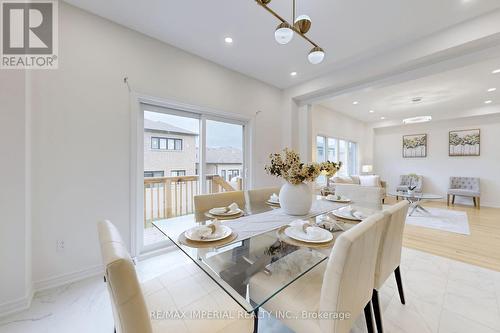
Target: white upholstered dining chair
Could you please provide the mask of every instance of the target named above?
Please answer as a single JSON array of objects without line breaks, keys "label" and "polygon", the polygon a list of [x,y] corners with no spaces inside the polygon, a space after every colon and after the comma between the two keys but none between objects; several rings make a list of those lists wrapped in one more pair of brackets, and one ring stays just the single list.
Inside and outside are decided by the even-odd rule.
[{"label": "white upholstered dining chair", "polygon": [[264,188],[260,188],[249,190],[247,192],[250,203],[255,202],[264,202],[268,200],[273,193],[279,195],[280,189],[280,187],[268,187]]},{"label": "white upholstered dining chair", "polygon": [[364,186],[358,186],[350,184],[336,184],[335,189],[335,195],[340,195],[348,198],[353,201],[356,205],[363,206],[368,206],[374,209],[378,210],[382,210],[382,202],[384,197],[385,189],[380,187]]},{"label": "white upholstered dining chair", "polygon": [[[201,331],[209,333],[253,332],[253,319],[246,314],[234,300],[224,292],[203,272],[192,262],[189,270],[183,266],[169,270],[165,274],[147,282],[141,286],[137,277],[134,264],[116,227],[109,221],[98,222],[98,231],[104,268],[104,274],[111,301],[116,333],[150,333],[154,332],[171,333],[187,333]],[[234,319],[209,320],[201,318],[189,318],[189,311],[198,312],[216,310],[227,311],[234,315]],[[186,311],[187,317],[168,318],[164,315],[177,311]]]},{"label": "white upholstered dining chair", "polygon": [[233,203],[238,204],[239,208],[243,210],[245,207],[246,200],[244,191],[229,191],[219,193],[199,195],[194,196],[195,217],[197,221],[201,221],[206,220],[205,213],[209,210],[216,207],[222,207],[227,206]]},{"label": "white upholstered dining chair", "polygon": [[375,281],[372,301],[377,329],[378,333],[383,333],[382,319],[378,292],[386,280],[394,273],[396,280],[400,298],[402,304],[405,304],[405,301],[400,269],[403,235],[409,204],[407,201],[402,201],[384,210],[384,214],[389,218],[386,224],[381,238],[380,247],[375,273]]},{"label": "white upholstered dining chair", "polygon": [[[380,212],[369,217],[339,236],[336,240],[329,259],[295,281],[263,305],[265,309],[273,313],[287,313],[291,315],[278,318],[296,332],[321,333],[345,333],[349,332],[358,316],[364,311],[367,325],[368,332],[373,332],[373,320],[371,310],[371,302],[377,257],[381,236],[388,217]],[[258,273],[251,278],[249,288],[256,299],[269,295],[271,290],[275,290],[277,286],[289,280],[287,269],[274,270],[270,268],[271,274]],[[272,264],[281,267],[287,267],[286,263],[280,263],[285,257]],[[320,320],[312,314],[325,315]],[[301,316],[304,312],[312,316]]]}]

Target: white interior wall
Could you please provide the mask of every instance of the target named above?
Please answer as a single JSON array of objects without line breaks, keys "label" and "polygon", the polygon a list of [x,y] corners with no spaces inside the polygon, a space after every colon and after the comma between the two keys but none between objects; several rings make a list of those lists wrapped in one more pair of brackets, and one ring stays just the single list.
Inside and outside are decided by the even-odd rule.
[{"label": "white interior wall", "polygon": [[[424,176],[424,191],[436,193],[446,196],[450,176],[468,176],[481,178],[481,205],[500,207],[500,178],[498,162],[500,158],[500,150],[498,146],[500,139],[500,114],[482,117],[449,120],[404,126],[381,128],[375,129],[374,140],[375,171],[381,175],[388,183],[388,189],[393,190],[398,182],[400,174],[416,173]],[[481,128],[481,155],[477,157],[448,157],[448,135],[450,130],[472,129]],[[427,158],[402,158],[402,135],[421,134],[428,134]],[[470,200],[461,201],[471,204]]]},{"label": "white interior wall", "polygon": [[[254,186],[272,185],[277,181],[266,175],[263,169],[269,154],[282,148],[281,118],[279,113],[282,95],[280,90],[148,37],[66,4],[60,3],[59,70],[33,72],[32,87],[33,93],[33,228],[34,278],[38,286],[50,285],[50,281],[60,280],[99,268],[101,263],[96,230],[96,221],[107,218],[116,223],[125,240],[129,242],[130,170],[130,112],[129,93],[122,79],[128,75],[132,90],[149,96],[170,99],[223,111],[251,116],[261,110],[255,122],[254,151],[252,164]],[[65,252],[56,252],[57,239],[65,240]]]},{"label": "white interior wall", "polygon": [[30,303],[31,283],[30,215],[30,189],[29,132],[29,111],[26,107],[25,94],[26,77],[23,71],[5,70],[1,72],[0,89],[0,154],[1,158],[0,169],[0,289],[0,313],[7,312],[18,307],[26,306]]},{"label": "white interior wall", "polygon": [[312,109],[312,149],[313,157],[315,160],[316,148],[316,136],[321,135],[336,138],[346,139],[358,143],[358,170],[364,164],[372,164],[371,135],[372,129],[363,122],[338,112],[319,105],[314,105]]}]

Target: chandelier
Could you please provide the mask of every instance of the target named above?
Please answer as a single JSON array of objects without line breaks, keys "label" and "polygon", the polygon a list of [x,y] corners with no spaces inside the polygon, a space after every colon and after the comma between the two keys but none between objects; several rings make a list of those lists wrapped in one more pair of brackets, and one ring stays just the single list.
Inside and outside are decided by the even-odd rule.
[{"label": "chandelier", "polygon": [[275,40],[280,44],[288,44],[293,38],[295,33],[299,35],[313,46],[308,55],[308,59],[311,64],[318,64],[322,62],[325,56],[324,50],[317,44],[305,35],[309,31],[312,22],[309,16],[305,15],[296,16],[296,0],[292,0],[293,5],[292,16],[293,25],[288,22],[281,16],[271,9],[268,5],[272,0],[254,0],[281,22],[277,27],[275,31]]}]

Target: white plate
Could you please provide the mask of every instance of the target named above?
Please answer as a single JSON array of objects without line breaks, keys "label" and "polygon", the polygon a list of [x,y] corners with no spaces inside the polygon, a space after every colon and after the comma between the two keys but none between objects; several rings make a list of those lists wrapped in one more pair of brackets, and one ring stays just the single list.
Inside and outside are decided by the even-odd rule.
[{"label": "white plate", "polygon": [[363,217],[356,217],[352,215],[351,216],[350,210],[351,212],[352,207],[348,206],[347,207],[343,207],[339,209],[335,210],[331,212],[334,216],[354,221],[360,221],[367,217],[367,215],[363,212],[357,211],[363,214]]},{"label": "white plate", "polygon": [[[213,208],[209,210],[209,214],[213,215],[214,216],[233,216],[242,213],[242,210],[238,208],[237,210],[226,212],[228,213],[217,213],[216,208]],[[215,213],[214,211],[215,209]]]},{"label": "white plate", "polygon": [[351,199],[347,198],[344,198],[338,199],[335,197],[334,199],[330,199],[327,197],[325,197],[325,201],[326,200],[334,202],[343,203],[347,203],[351,202]]},{"label": "white plate", "polygon": [[321,240],[311,240],[306,238],[304,232],[301,231],[294,227],[289,227],[284,230],[285,235],[293,239],[309,243],[323,243],[331,241],[333,239],[333,235],[328,231],[324,229],[318,227],[318,228],[324,236]]},{"label": "white plate", "polygon": [[230,227],[224,225],[220,225],[217,229],[215,233],[216,234],[213,234],[212,238],[204,239],[200,239],[199,237],[195,232],[200,229],[203,230],[209,228],[206,226],[199,226],[189,229],[184,232],[186,238],[193,241],[209,242],[221,240],[231,235],[232,231]]}]

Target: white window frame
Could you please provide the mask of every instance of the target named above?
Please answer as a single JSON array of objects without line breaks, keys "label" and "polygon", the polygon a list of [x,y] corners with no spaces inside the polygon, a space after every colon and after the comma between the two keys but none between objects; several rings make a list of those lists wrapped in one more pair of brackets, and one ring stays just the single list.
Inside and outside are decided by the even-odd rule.
[{"label": "white window frame", "polygon": [[[254,117],[249,117],[244,115],[226,112],[166,99],[157,98],[130,91],[131,117],[131,166],[130,179],[131,185],[130,198],[131,202],[130,209],[130,250],[133,257],[137,257],[146,253],[174,245],[167,241],[146,247],[143,243],[143,216],[144,156],[144,105],[150,111],[172,114],[200,119],[199,164],[198,172],[200,179],[206,179],[206,160],[205,156],[206,140],[205,136],[207,120],[212,120],[238,124],[243,127],[243,175],[245,176],[244,189],[251,188],[253,183],[252,172],[252,155],[254,131]],[[200,181],[201,193],[206,193],[207,186],[205,181]]]},{"label": "white window frame", "polygon": [[[335,157],[333,162],[339,162],[339,155],[340,141],[346,141],[346,158],[349,164],[349,143],[353,143],[356,144],[356,159],[354,169],[354,174],[359,174],[359,143],[353,140],[339,137],[335,137],[321,134],[316,134],[315,139],[315,148],[314,155],[317,160],[317,143],[318,137],[322,137],[324,141],[324,153],[325,161],[328,160],[328,147],[329,149],[328,140],[333,138],[335,141]],[[349,174],[349,170],[346,170],[347,174]],[[348,166],[345,167],[348,168]]]}]

